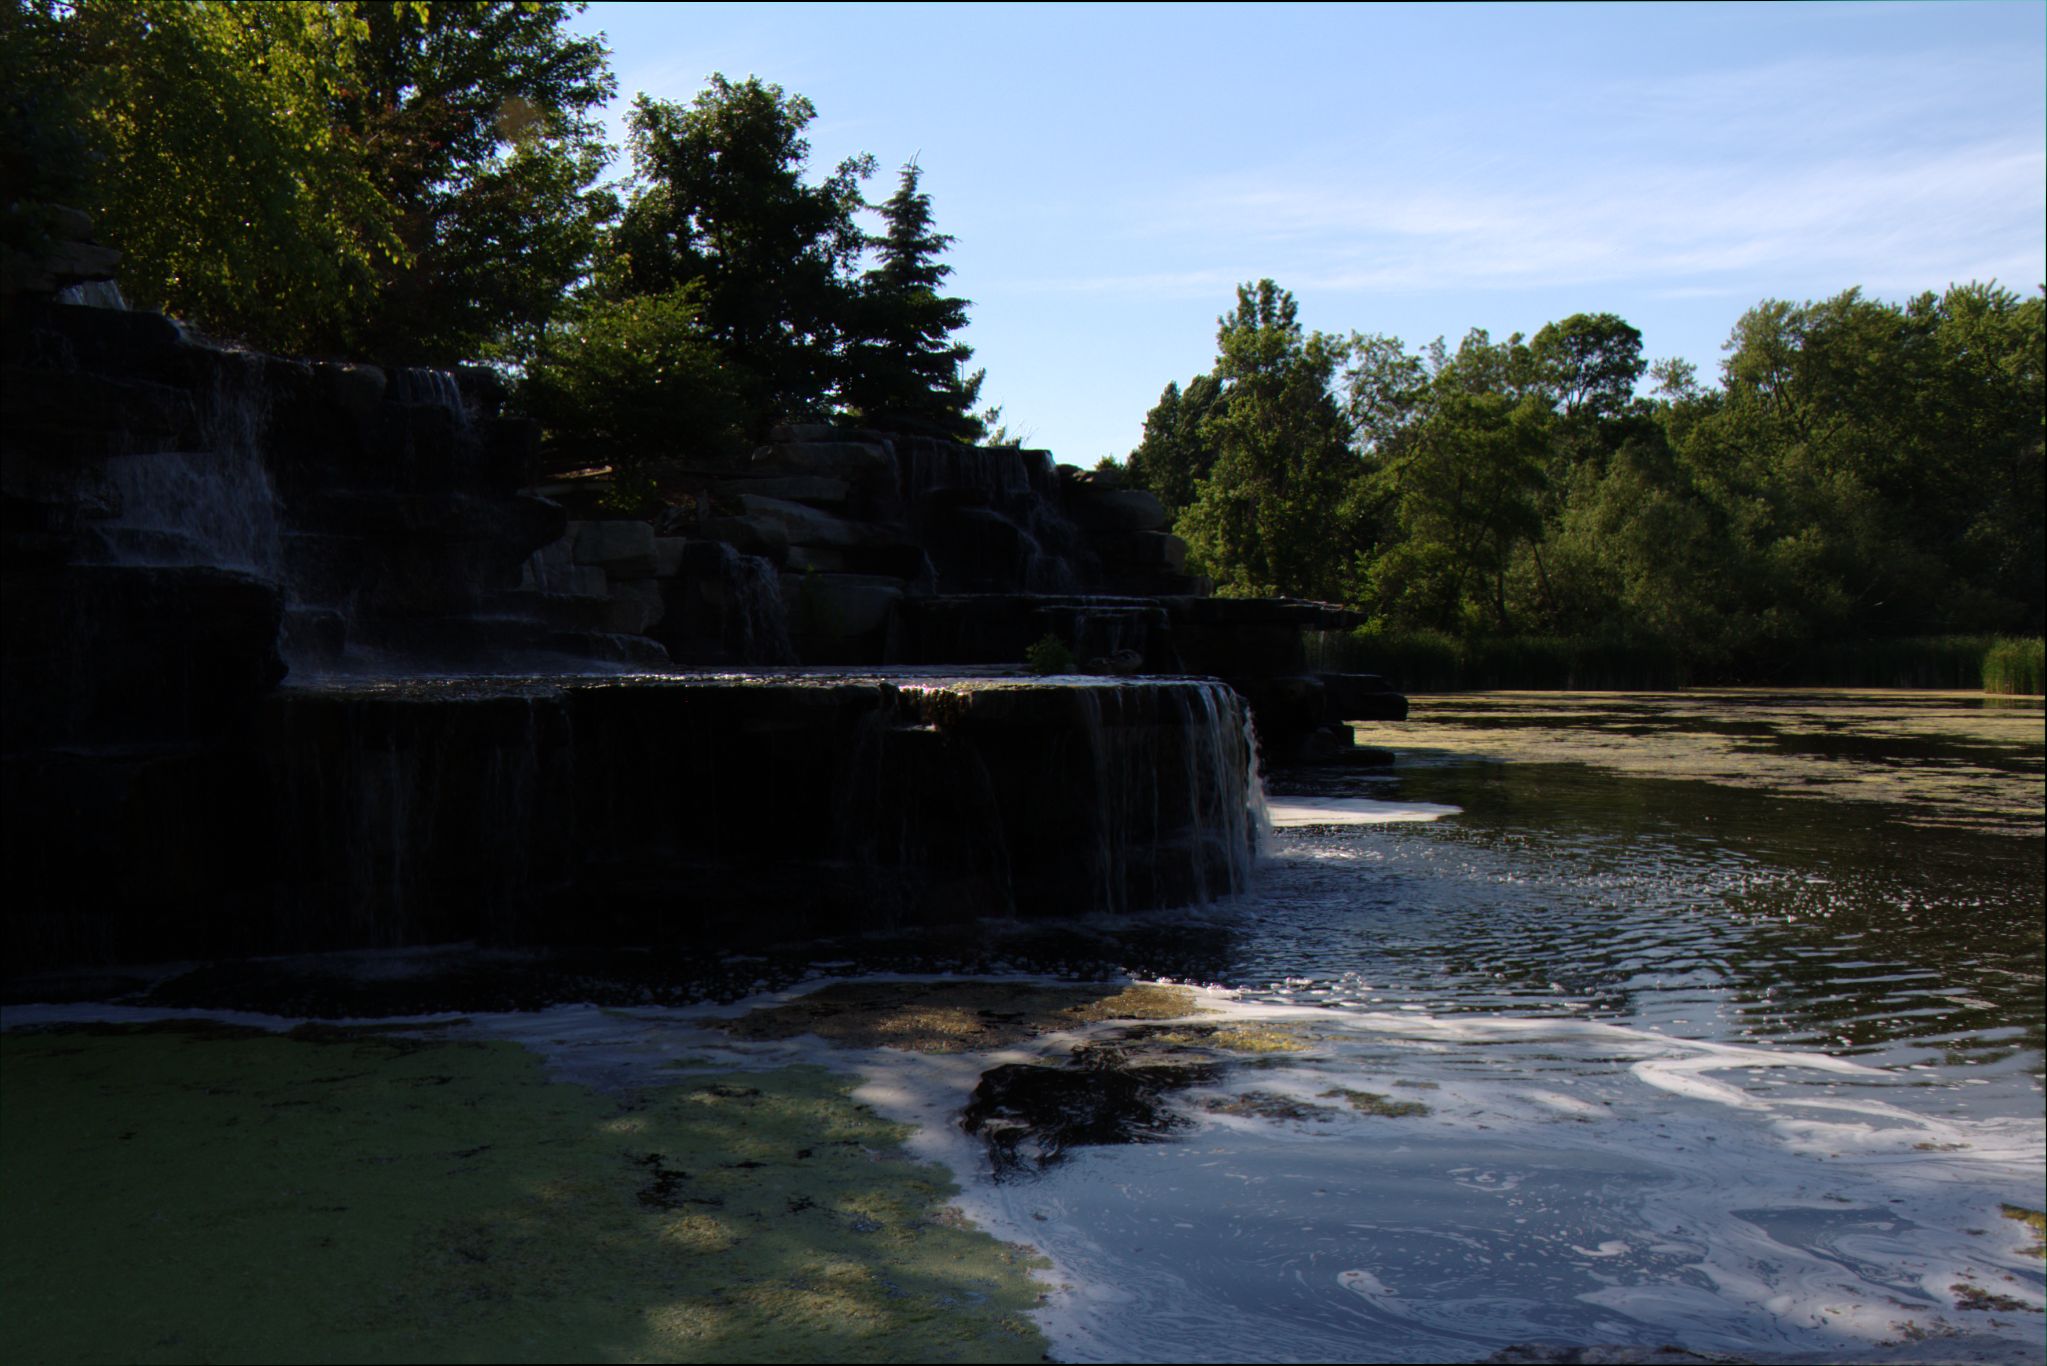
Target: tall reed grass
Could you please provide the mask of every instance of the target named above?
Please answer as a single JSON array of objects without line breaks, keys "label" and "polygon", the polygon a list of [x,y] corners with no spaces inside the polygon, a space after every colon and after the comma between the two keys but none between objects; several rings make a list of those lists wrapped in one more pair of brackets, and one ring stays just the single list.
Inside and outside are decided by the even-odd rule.
[{"label": "tall reed grass", "polygon": [[1982,663],[1982,687],[1986,693],[2041,695],[2047,689],[2047,643],[2042,639],[2004,638],[1996,641],[1985,654]]}]

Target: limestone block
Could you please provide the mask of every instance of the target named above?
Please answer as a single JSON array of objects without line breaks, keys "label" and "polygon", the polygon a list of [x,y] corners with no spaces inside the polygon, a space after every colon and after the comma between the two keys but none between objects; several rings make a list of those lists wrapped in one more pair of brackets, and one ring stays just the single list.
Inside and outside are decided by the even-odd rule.
[{"label": "limestone block", "polygon": [[819,476],[842,479],[857,483],[893,483],[897,471],[894,456],[889,447],[873,442],[821,441],[817,442],[780,442],[760,447],[752,454],[751,468],[755,474]]},{"label": "limestone block", "polygon": [[656,537],[654,541],[656,561],[656,578],[672,578],[682,571],[685,547],[690,543],[687,537]]},{"label": "limestone block", "polygon": [[1155,495],[1145,490],[1101,490],[1077,485],[1072,487],[1073,496],[1069,509],[1072,520],[1084,529],[1098,531],[1155,532],[1164,530],[1169,521],[1164,508]]},{"label": "limestone block", "polygon": [[852,486],[846,479],[817,475],[796,475],[783,477],[767,477],[727,480],[713,486],[713,493],[735,496],[750,494],[781,499],[833,510],[844,507],[852,495]]},{"label": "limestone block", "polygon": [[574,556],[576,563],[602,566],[613,579],[653,578],[658,568],[653,529],[650,524],[638,521],[598,521],[585,523],[575,537]]},{"label": "limestone block", "polygon": [[1184,541],[1168,532],[1146,531],[1100,537],[1097,548],[1105,560],[1111,560],[1121,565],[1164,569],[1173,573],[1184,572],[1187,558],[1187,547]]},{"label": "limestone block", "polygon": [[662,586],[656,580],[643,578],[615,581],[610,585],[611,605],[605,621],[606,629],[617,633],[633,635],[643,634],[662,619],[665,603]]},{"label": "limestone block", "polygon": [[837,436],[837,429],[830,424],[812,423],[788,423],[775,426],[769,434],[771,440],[778,443],[797,443],[831,441]]},{"label": "limestone block", "polygon": [[843,551],[826,547],[800,546],[790,548],[785,566],[793,573],[801,573],[806,570],[824,573],[839,573],[848,571],[847,557]]},{"label": "limestone block", "polygon": [[730,544],[739,553],[762,557],[778,565],[784,563],[790,552],[789,537],[780,523],[765,518],[745,517],[713,517],[705,520],[698,529],[702,537]]},{"label": "limestone block", "polygon": [[387,388],[387,376],[383,370],[373,365],[343,362],[322,364],[315,368],[326,378],[329,391],[337,405],[361,422],[373,418],[384,402]]},{"label": "limestone block", "polygon": [[799,503],[768,497],[746,494],[739,499],[748,518],[779,526],[789,544],[843,547],[864,545],[875,539],[870,529]]},{"label": "limestone block", "polygon": [[837,640],[866,635],[886,627],[891,612],[903,596],[905,581],[888,576],[815,572],[783,575],[781,583],[782,599],[796,626],[808,641]]}]

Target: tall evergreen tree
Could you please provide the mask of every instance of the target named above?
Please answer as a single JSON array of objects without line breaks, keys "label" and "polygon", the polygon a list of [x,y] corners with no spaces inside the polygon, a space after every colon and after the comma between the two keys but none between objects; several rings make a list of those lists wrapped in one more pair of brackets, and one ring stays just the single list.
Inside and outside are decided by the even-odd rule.
[{"label": "tall evergreen tree", "polygon": [[855,313],[857,335],[847,350],[841,399],[847,409],[869,424],[973,442],[986,433],[975,409],[985,372],[963,373],[973,351],[953,336],[967,325],[969,301],[938,292],[953,269],[939,259],[954,237],[934,231],[929,195],[919,189],[921,172],[914,160],[902,168],[897,191],[880,207],[886,231],[868,240],[880,259],[863,277]]},{"label": "tall evergreen tree", "polygon": [[1128,466],[1131,476],[1158,497],[1168,513],[1177,516],[1194,498],[1198,481],[1208,475],[1215,461],[1215,450],[1203,432],[1203,425],[1222,394],[1222,388],[1213,375],[1204,374],[1193,377],[1184,390],[1176,383],[1169,383],[1160,399],[1145,418],[1142,441],[1129,455]]}]

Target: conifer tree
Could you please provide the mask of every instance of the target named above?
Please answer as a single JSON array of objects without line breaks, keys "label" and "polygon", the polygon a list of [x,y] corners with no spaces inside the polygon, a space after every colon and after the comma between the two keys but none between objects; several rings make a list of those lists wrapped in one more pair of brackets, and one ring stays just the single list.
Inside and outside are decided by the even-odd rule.
[{"label": "conifer tree", "polygon": [[886,227],[882,234],[868,239],[880,261],[862,277],[856,308],[856,338],[847,350],[841,397],[845,407],[869,425],[974,442],[986,434],[975,409],[985,372],[962,373],[973,351],[953,336],[966,325],[969,301],[938,292],[953,269],[939,259],[954,237],[934,231],[929,195],[919,189],[921,173],[914,160],[902,167],[898,189],[880,208]]}]

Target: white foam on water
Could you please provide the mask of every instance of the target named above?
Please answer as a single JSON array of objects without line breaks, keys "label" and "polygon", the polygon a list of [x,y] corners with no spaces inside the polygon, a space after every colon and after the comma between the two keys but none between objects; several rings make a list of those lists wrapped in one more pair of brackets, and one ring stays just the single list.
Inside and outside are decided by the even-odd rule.
[{"label": "white foam on water", "polygon": [[1463,808],[1452,805],[1418,802],[1398,802],[1359,798],[1287,796],[1267,799],[1266,810],[1269,823],[1273,828],[1291,828],[1311,826],[1357,826],[1409,822],[1430,822],[1461,813]]}]

